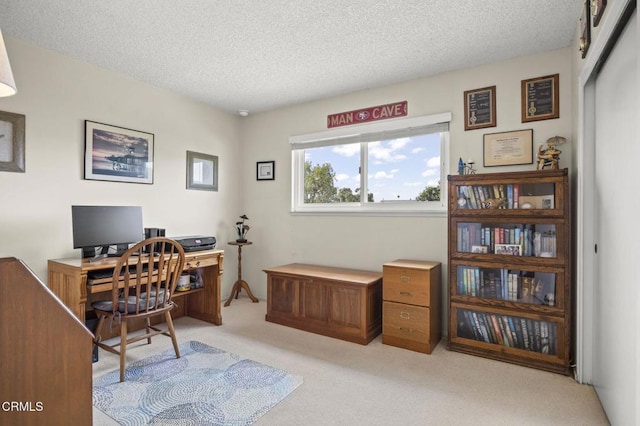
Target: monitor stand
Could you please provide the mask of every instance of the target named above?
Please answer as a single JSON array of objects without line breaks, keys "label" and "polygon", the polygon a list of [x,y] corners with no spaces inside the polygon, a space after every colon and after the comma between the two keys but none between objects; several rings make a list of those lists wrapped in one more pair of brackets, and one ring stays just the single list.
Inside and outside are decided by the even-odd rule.
[{"label": "monitor stand", "polygon": [[[96,247],[86,247],[82,248],[82,258],[90,258],[89,261],[92,262],[108,257],[120,257],[128,250],[129,246],[128,244],[118,244],[113,246],[109,245],[102,246]],[[109,253],[109,247],[116,247],[116,251],[112,253]]]},{"label": "monitor stand", "polygon": [[107,253],[106,255],[109,257],[119,257],[121,256],[128,250],[129,246],[128,244],[117,244],[116,247],[116,251],[113,253],[108,253],[108,248],[113,246],[107,246],[106,250],[105,251],[103,247],[103,253]]}]

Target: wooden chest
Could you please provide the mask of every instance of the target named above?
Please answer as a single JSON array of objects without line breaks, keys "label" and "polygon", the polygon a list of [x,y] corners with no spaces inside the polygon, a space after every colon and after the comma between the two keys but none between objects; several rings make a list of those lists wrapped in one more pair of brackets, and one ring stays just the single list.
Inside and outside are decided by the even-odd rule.
[{"label": "wooden chest", "polygon": [[367,344],[382,332],[382,275],[377,272],[303,264],[290,264],[263,270],[267,273],[267,306],[266,321],[272,322],[327,336],[362,344]]},{"label": "wooden chest", "polygon": [[441,338],[441,263],[401,259],[383,264],[383,320],[382,339],[383,343],[429,354],[437,345]]}]

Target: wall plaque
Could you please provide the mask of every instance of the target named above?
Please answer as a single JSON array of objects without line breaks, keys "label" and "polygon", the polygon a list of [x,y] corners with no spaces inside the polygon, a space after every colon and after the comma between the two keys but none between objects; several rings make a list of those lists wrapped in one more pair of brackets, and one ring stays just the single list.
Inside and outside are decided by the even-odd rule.
[{"label": "wall plaque", "polygon": [[547,76],[529,79],[521,81],[522,122],[528,122],[542,120],[559,118],[559,74],[556,74]]},{"label": "wall plaque", "polygon": [[496,86],[492,86],[480,89],[465,91],[464,96],[465,126],[465,131],[496,126]]}]

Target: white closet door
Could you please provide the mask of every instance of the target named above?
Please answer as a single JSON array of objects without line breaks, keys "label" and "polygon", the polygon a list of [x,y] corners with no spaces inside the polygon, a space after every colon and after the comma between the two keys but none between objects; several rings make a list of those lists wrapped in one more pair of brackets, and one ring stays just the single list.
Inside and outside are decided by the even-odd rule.
[{"label": "white closet door", "polygon": [[597,77],[595,97],[596,104],[595,181],[595,239],[597,244],[594,307],[594,357],[593,384],[612,424],[637,424],[638,415],[636,411],[637,385],[637,328],[640,323],[637,300],[640,295],[640,210],[638,200],[640,196],[640,141],[638,137],[638,78],[637,13],[636,11]]}]

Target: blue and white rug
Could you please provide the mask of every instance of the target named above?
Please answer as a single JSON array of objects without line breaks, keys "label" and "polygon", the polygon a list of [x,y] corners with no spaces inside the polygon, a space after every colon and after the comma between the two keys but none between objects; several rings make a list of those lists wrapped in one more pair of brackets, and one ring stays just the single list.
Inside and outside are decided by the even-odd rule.
[{"label": "blue and white rug", "polygon": [[126,367],[125,382],[119,382],[119,369],[109,373],[93,381],[93,405],[122,425],[250,425],[294,390],[303,382],[302,377],[232,354],[196,341],[191,341],[180,345],[181,358],[176,359],[173,349],[130,364]]}]

